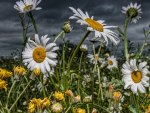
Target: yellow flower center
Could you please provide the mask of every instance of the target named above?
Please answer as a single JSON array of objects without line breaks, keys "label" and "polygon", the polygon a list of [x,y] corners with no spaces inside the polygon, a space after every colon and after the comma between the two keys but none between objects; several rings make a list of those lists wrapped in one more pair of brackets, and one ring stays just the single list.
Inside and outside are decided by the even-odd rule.
[{"label": "yellow flower center", "polygon": [[131,73],[131,77],[134,82],[135,83],[139,83],[140,82],[142,78],[142,74],[141,71],[137,70],[139,71],[134,71]]},{"label": "yellow flower center", "polygon": [[113,65],[113,61],[112,60],[108,60],[108,64],[111,65]]},{"label": "yellow flower center", "polygon": [[24,5],[26,6],[22,9],[25,11],[26,11],[26,12],[31,10],[33,6],[34,5]]},{"label": "yellow flower center", "polygon": [[46,57],[46,52],[45,48],[41,47],[36,47],[38,48],[34,49],[33,54],[33,59],[38,63],[40,63],[44,61]]},{"label": "yellow flower center", "polygon": [[96,21],[92,19],[88,18],[85,19],[85,20],[88,24],[89,26],[98,31],[103,32],[103,25]]}]

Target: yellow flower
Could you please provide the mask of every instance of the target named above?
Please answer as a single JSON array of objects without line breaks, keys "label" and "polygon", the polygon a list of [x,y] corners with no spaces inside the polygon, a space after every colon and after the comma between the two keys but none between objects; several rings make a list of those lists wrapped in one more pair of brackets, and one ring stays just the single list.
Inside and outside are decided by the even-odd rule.
[{"label": "yellow flower", "polygon": [[150,104],[145,112],[146,113],[150,113]]},{"label": "yellow flower", "polygon": [[121,92],[118,91],[113,93],[113,97],[115,101],[119,101],[120,100],[122,95],[121,96]]},{"label": "yellow flower", "polygon": [[12,76],[12,72],[8,71],[4,69],[0,68],[0,78],[3,79],[10,78],[8,77]]},{"label": "yellow flower", "polygon": [[47,98],[45,98],[41,101],[42,109],[46,109],[45,108],[50,106],[51,103],[49,99]]},{"label": "yellow flower", "polygon": [[42,99],[44,100],[40,99],[32,98],[34,99],[30,100],[29,107],[28,106],[28,111],[31,113],[35,112],[37,109],[40,110],[42,110],[50,106],[50,100],[47,98]]},{"label": "yellow flower", "polygon": [[28,109],[29,113],[31,113],[35,112],[36,108],[35,104],[30,102],[29,105]]},{"label": "yellow flower", "polygon": [[14,74],[20,76],[26,74],[26,69],[24,67],[20,66],[16,66],[15,68],[14,66]]},{"label": "yellow flower", "polygon": [[67,95],[73,97],[74,94],[73,93],[71,90],[68,90],[64,93]]},{"label": "yellow flower", "polygon": [[55,91],[54,96],[57,101],[60,101],[64,99],[64,94],[60,92],[56,92]]},{"label": "yellow flower", "polygon": [[30,77],[30,79],[34,80],[35,78],[36,77],[40,75],[41,74],[41,70],[38,68],[34,68]]},{"label": "yellow flower", "polygon": [[6,81],[0,79],[0,89],[3,89],[7,90],[7,87],[8,83],[7,85]]},{"label": "yellow flower", "polygon": [[85,109],[77,108],[75,113],[86,113],[86,110]]},{"label": "yellow flower", "polygon": [[41,70],[37,68],[35,68],[34,70],[33,68],[33,73],[35,76],[39,76],[41,74]]}]

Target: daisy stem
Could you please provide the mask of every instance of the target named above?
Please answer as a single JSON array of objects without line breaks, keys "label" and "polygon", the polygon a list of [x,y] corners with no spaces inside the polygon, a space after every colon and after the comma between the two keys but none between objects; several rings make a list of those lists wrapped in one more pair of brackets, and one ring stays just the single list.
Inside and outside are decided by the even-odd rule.
[{"label": "daisy stem", "polygon": [[83,37],[77,46],[74,52],[73,51],[73,55],[72,55],[70,60],[68,64],[67,75],[69,75],[72,62],[73,62],[73,60],[77,53],[81,45],[91,32],[92,31],[88,31]]},{"label": "daisy stem", "polygon": [[16,84],[16,80],[15,80],[12,85],[9,91],[7,98],[6,105],[6,109],[8,106],[9,98],[13,88],[14,88],[15,84]]},{"label": "daisy stem", "polygon": [[100,100],[100,97],[99,97],[101,94],[101,100],[103,100],[103,95],[101,82],[101,76],[100,78],[101,74],[100,76],[100,70],[98,65],[97,64],[98,76],[99,84],[98,97],[98,104]]},{"label": "daisy stem", "polygon": [[35,20],[33,16],[32,12],[29,12],[29,16],[31,19],[35,32],[35,33],[39,33],[38,32]]},{"label": "daisy stem", "polygon": [[54,44],[56,42],[59,37],[65,33],[63,29],[54,39]]},{"label": "daisy stem", "polygon": [[31,82],[30,80],[27,85],[24,89],[20,94],[16,100],[10,108],[9,111],[10,112],[16,104],[20,98],[26,90],[30,84]]},{"label": "daisy stem", "polygon": [[43,96],[46,97],[45,88],[44,87],[44,83],[43,76],[40,76],[41,84],[42,84],[42,88]]},{"label": "daisy stem", "polygon": [[62,57],[62,61],[63,65],[62,63],[63,71],[63,87],[66,91],[66,81],[67,83],[66,78],[67,78],[65,72],[65,39],[63,37],[63,44],[64,42],[63,46]]},{"label": "daisy stem", "polygon": [[139,56],[141,56],[143,52],[145,45],[147,41],[148,35],[149,33],[146,32],[144,28],[143,30],[144,34],[145,38],[144,36],[144,41],[142,46],[140,50]]},{"label": "daisy stem", "polygon": [[124,26],[124,52],[126,59],[126,61],[130,61],[129,60],[128,47],[127,36],[126,34],[129,21],[126,17],[125,19]]},{"label": "daisy stem", "polygon": [[83,52],[82,51],[80,59],[79,68],[78,81],[78,92],[81,96],[80,86],[81,88],[80,84],[80,80],[81,68],[82,60],[83,56]]},{"label": "daisy stem", "polygon": [[87,104],[87,113],[90,113],[89,104]]}]

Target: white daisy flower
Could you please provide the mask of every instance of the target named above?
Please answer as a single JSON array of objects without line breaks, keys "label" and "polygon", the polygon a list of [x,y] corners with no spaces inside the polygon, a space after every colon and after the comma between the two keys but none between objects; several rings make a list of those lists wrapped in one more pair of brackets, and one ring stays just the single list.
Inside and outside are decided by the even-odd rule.
[{"label": "white daisy flower", "polygon": [[108,57],[107,60],[108,64],[107,68],[111,70],[113,68],[118,68],[118,62],[114,56],[110,56],[112,57]]},{"label": "white daisy flower", "polygon": [[106,26],[105,22],[104,24],[105,21],[103,20],[99,20],[97,21],[93,19],[93,15],[91,18],[87,12],[83,13],[79,8],[77,10],[72,7],[68,7],[73,11],[74,15],[69,18],[72,19],[77,19],[77,23],[80,23],[81,25],[85,25],[89,26],[87,28],[87,30],[92,31],[94,31],[95,32],[95,36],[96,38],[100,38],[100,40],[102,36],[105,39],[106,43],[107,46],[108,42],[108,37],[116,46],[120,41],[118,37],[118,34],[117,34],[109,29],[112,28],[116,28],[116,26]]},{"label": "white daisy flower", "polygon": [[100,62],[101,64],[102,59],[100,58],[98,54],[92,55],[94,54],[88,54],[88,56],[86,57],[90,58],[90,62],[93,64]]},{"label": "white daisy flower", "polygon": [[125,84],[124,88],[127,89],[127,88],[131,88],[131,90],[133,93],[137,93],[139,90],[141,93],[145,93],[145,87],[148,87],[149,85],[149,77],[146,76],[149,72],[146,65],[147,65],[147,62],[143,62],[139,63],[139,64],[137,67],[136,60],[137,59],[132,59],[131,58],[130,63],[127,62],[123,64],[122,72],[123,76],[123,80]]},{"label": "white daisy flower", "polygon": [[87,49],[87,45],[83,44],[80,46],[80,50],[83,52],[86,52],[88,48]]},{"label": "white daisy flower", "polygon": [[37,5],[42,1],[40,0],[20,0],[19,2],[18,0],[14,6],[14,8],[20,12],[20,13],[24,13],[29,12],[33,10],[38,10],[43,9],[41,7],[37,7]]},{"label": "white daisy flower", "polygon": [[57,62],[56,58],[57,56],[58,55],[54,52],[60,48],[58,47],[57,47],[55,43],[49,43],[47,42],[51,39],[47,37],[48,35],[43,36],[40,38],[36,33],[35,37],[35,41],[28,39],[28,41],[24,50],[22,53],[23,61],[26,66],[27,64],[27,68],[31,70],[32,71],[36,68],[41,70],[42,73],[45,74],[53,72],[53,68],[56,66]]},{"label": "white daisy flower", "polygon": [[136,23],[138,19],[142,18],[141,17],[140,14],[142,13],[141,10],[141,5],[137,5],[137,3],[133,4],[134,3],[129,3],[131,4],[126,7],[122,7],[122,13],[126,14],[130,19],[131,17],[131,22]]}]

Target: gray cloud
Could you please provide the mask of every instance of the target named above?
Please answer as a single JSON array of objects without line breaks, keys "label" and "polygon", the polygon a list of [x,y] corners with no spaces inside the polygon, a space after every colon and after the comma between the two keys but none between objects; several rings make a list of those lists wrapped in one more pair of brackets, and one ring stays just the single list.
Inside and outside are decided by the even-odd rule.
[{"label": "gray cloud", "polygon": [[[69,19],[68,18],[72,15],[72,12],[67,7],[72,6],[76,8],[80,8],[84,11],[88,11],[91,16],[94,15],[95,19],[105,19],[107,24],[120,26],[122,28],[124,16],[121,12],[121,10],[122,6],[126,6],[132,1],[130,0],[92,0],[41,0],[43,1],[39,4],[43,9],[39,11],[34,11],[35,18],[38,25],[39,30],[39,34],[43,35],[48,34],[52,37],[53,34],[57,34],[60,30],[61,26],[62,26],[64,21]],[[0,48],[1,55],[10,55],[10,53],[16,49],[21,49],[22,41],[22,28],[19,20],[18,13],[13,7],[15,3],[15,1],[9,0],[1,0],[0,3],[0,9],[1,7],[0,14]],[[133,3],[138,2],[136,3],[142,4],[142,10],[143,14],[141,15],[142,17],[137,24],[131,24],[128,30],[128,38],[135,41],[136,42],[142,42],[143,40],[143,36],[142,31],[143,27],[148,26],[150,23],[149,21],[150,17],[150,12],[149,8],[150,2],[149,0],[132,0]],[[76,24],[74,20],[71,20],[74,29],[73,30],[70,34],[67,34],[67,38],[66,39],[71,41],[72,42],[77,43],[84,34],[86,32],[85,28],[80,26],[79,24]],[[31,32],[32,34],[35,32]]]}]

